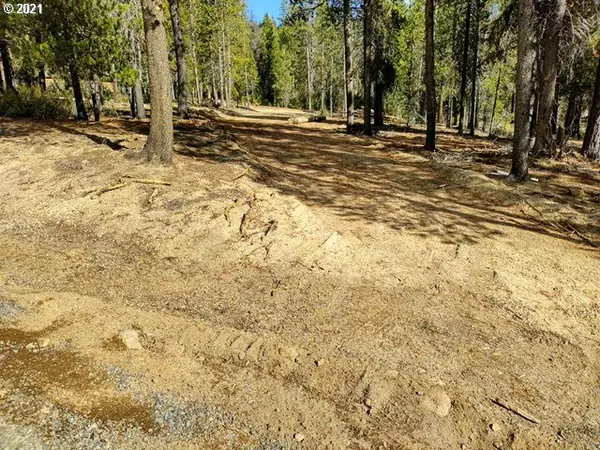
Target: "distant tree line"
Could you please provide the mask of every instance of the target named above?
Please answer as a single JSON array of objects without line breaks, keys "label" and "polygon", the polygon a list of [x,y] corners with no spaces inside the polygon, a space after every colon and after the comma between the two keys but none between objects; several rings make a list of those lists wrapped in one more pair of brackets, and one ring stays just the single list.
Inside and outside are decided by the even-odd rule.
[{"label": "distant tree line", "polygon": [[[104,101],[111,95],[102,87],[111,82],[114,94],[127,93],[132,117],[145,118],[144,102],[152,101],[152,130],[172,130],[171,102],[176,102],[179,118],[187,118],[190,105],[209,104],[222,107],[258,104],[298,108],[346,116],[347,131],[370,134],[389,119],[408,126],[423,124],[427,127],[425,148],[435,150],[437,127],[455,128],[459,134],[513,135],[513,179],[527,180],[529,156],[552,157],[563,152],[570,138],[583,139],[581,153],[592,160],[600,160],[600,41],[598,5],[594,0],[283,0],[278,21],[267,15],[259,21],[249,16],[243,0],[45,0],[43,14],[26,16],[0,15],[0,95],[18,95],[19,86],[36,86],[45,91],[48,79],[62,80],[62,88],[71,90],[78,120],[88,120],[88,110],[99,121]],[[171,143],[158,139],[158,131],[147,148],[170,147]]]}]

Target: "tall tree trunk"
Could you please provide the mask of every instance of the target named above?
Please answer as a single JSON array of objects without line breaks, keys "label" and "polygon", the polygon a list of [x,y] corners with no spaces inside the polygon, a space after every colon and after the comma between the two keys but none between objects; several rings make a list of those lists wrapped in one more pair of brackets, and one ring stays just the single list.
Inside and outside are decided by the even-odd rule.
[{"label": "tall tree trunk", "polygon": [[596,160],[600,159],[600,55],[598,55],[598,64],[595,82],[594,92],[591,103],[587,126],[582,149],[582,152],[584,156],[591,160]]},{"label": "tall tree trunk", "polygon": [[427,125],[427,134],[426,138],[425,149],[435,151],[436,135],[436,97],[435,74],[435,64],[434,60],[435,56],[434,47],[434,23],[435,9],[434,0],[426,0],[425,13],[425,52],[426,68],[425,72],[426,84]]},{"label": "tall tree trunk", "polygon": [[518,181],[527,181],[528,175],[529,133],[533,67],[536,56],[534,41],[533,5],[531,0],[519,0],[518,13],[518,38],[516,88],[515,111],[512,165],[510,177]]},{"label": "tall tree trunk", "polygon": [[472,4],[472,0],[468,0],[465,22],[463,52],[461,74],[461,82],[459,106],[459,117],[458,134],[462,136],[464,127],[464,119],[465,101],[467,85],[468,57],[470,32],[470,27]]},{"label": "tall tree trunk", "polygon": [[409,47],[409,63],[407,77],[408,79],[406,91],[407,109],[406,126],[410,127],[412,122],[413,108],[414,108],[413,101],[414,96],[413,93],[413,85],[414,63],[414,39],[412,33],[408,43]]},{"label": "tall tree trunk", "polygon": [[376,38],[373,43],[374,60],[374,64],[373,64],[375,71],[373,83],[373,91],[375,95],[373,99],[373,107],[374,113],[373,122],[377,128],[383,125],[383,107],[384,109],[383,100],[383,76],[382,72],[383,68],[383,50],[381,42]]},{"label": "tall tree trunk", "polygon": [[164,16],[160,0],[142,0],[142,7],[147,50],[149,85],[151,108],[150,132],[143,150],[144,155],[147,161],[152,161],[157,158],[161,163],[172,164],[173,128],[173,111],[170,92],[171,88],[171,76],[169,62],[167,37],[164,22]]},{"label": "tall tree trunk", "polygon": [[187,83],[186,60],[186,52],[179,8],[179,0],[169,0],[171,20],[173,31],[173,35],[176,58],[177,74],[177,97],[179,118],[188,118],[188,92]]},{"label": "tall tree trunk", "polygon": [[196,87],[196,91],[198,98],[197,100],[199,105],[202,103],[202,90],[198,67],[197,54],[195,44],[192,43],[192,57],[194,73],[195,83]]},{"label": "tall tree trunk", "polygon": [[575,103],[574,115],[572,123],[571,135],[577,139],[581,139],[581,127],[582,105],[582,94],[580,93],[576,96]]},{"label": "tall tree trunk", "polygon": [[542,72],[541,59],[542,61],[541,47],[538,43],[538,49],[536,53],[536,57],[534,62],[534,66],[532,80],[532,87],[533,105],[531,109],[531,113],[530,128],[529,132],[530,138],[534,138],[536,130],[538,108],[539,104],[539,97],[541,84]]},{"label": "tall tree trunk", "polygon": [[542,48],[541,73],[541,78],[539,83],[538,107],[535,143],[533,150],[533,154],[544,154],[550,156],[553,138],[552,127],[552,112],[554,107],[560,37],[561,30],[563,26],[564,17],[566,10],[566,0],[552,0],[549,7],[546,24],[541,41]]},{"label": "tall tree trunk", "polygon": [[140,45],[138,36],[137,36],[135,31],[129,30],[130,45],[132,51],[134,67],[137,73],[132,91],[132,101],[133,105],[132,112],[132,117],[139,119],[145,119],[145,110],[142,86],[142,68],[141,64],[142,58]]},{"label": "tall tree trunk", "polygon": [[364,132],[367,136],[372,134],[371,114],[372,102],[372,67],[373,63],[372,52],[372,11],[373,7],[372,2],[378,0],[364,0],[363,11],[363,64],[363,84],[364,110],[363,114],[364,118]]},{"label": "tall tree trunk", "polygon": [[130,109],[130,114],[133,119],[136,115],[136,108],[134,95],[133,88],[129,87],[126,88],[127,92]]},{"label": "tall tree trunk", "polygon": [[71,78],[71,82],[73,90],[75,102],[77,115],[77,120],[86,121],[88,120],[88,116],[85,105],[81,84],[79,73],[77,67],[76,61],[72,61],[69,65],[69,69]]},{"label": "tall tree trunk", "polygon": [[11,90],[16,92],[16,87],[14,83],[14,79],[12,59],[11,53],[8,41],[5,39],[0,39],[0,56],[2,60],[2,64],[4,73],[4,80],[7,90]]},{"label": "tall tree trunk", "polygon": [[374,93],[373,104],[374,114],[373,121],[375,126],[379,127],[384,125],[384,91],[382,83],[377,79],[374,84]]},{"label": "tall tree trunk", "polygon": [[444,94],[444,87],[442,86],[440,90],[439,100],[438,105],[437,122],[441,125],[445,125],[444,108],[444,101],[445,103]]},{"label": "tall tree trunk", "polygon": [[494,97],[491,115],[489,130],[489,135],[492,135],[494,123],[495,114],[497,105],[498,96],[500,85],[502,72],[500,68],[498,75],[498,78],[497,78]]},{"label": "tall tree trunk", "polygon": [[94,116],[94,121],[99,122],[101,117],[102,103],[102,85],[101,81],[97,75],[93,75],[90,81],[90,85],[92,94],[92,104]]},{"label": "tall tree trunk", "polygon": [[[4,92],[6,88],[5,87],[3,71],[4,70],[0,70],[0,93]],[[2,59],[0,55],[0,64],[2,63]]]},{"label": "tall tree trunk", "polygon": [[563,124],[562,130],[559,129],[560,136],[557,136],[558,146],[563,149],[572,135],[574,124],[575,113],[577,100],[579,94],[576,89],[570,89],[564,121],[564,126]]},{"label": "tall tree trunk", "polygon": [[228,82],[227,84],[228,98],[228,102],[233,105],[233,69],[231,57],[231,39],[229,33],[227,35],[227,74],[228,74],[227,78]]},{"label": "tall tree trunk", "polygon": [[326,114],[327,109],[326,108],[326,84],[327,74],[325,66],[325,47],[324,42],[321,45],[321,100],[320,109],[323,114]]},{"label": "tall tree trunk", "polygon": [[311,111],[313,110],[312,99],[312,91],[313,87],[312,72],[311,49],[311,45],[310,38],[307,31],[306,45],[307,63],[307,84],[308,110]]},{"label": "tall tree trunk", "polygon": [[454,100],[454,96],[452,94],[448,99],[448,110],[446,120],[446,128],[452,128],[454,118],[453,117]]},{"label": "tall tree trunk", "polygon": [[139,119],[143,119],[146,117],[145,112],[145,108],[143,92],[142,88],[141,75],[138,75],[136,78],[133,90],[133,99],[135,103],[135,118]]},{"label": "tall tree trunk", "polygon": [[45,64],[41,63],[39,67],[38,74],[38,80],[40,87],[42,91],[46,91],[47,87],[46,79],[46,75]]},{"label": "tall tree trunk", "polygon": [[475,0],[475,13],[473,29],[473,53],[472,70],[471,77],[472,75],[471,98],[471,112],[469,120],[469,135],[474,137],[477,124],[477,110],[476,106],[477,90],[478,55],[479,39],[479,21],[481,5],[479,0]]},{"label": "tall tree trunk", "polygon": [[558,122],[558,118],[560,102],[560,97],[556,96],[554,97],[551,118],[551,131],[554,136],[557,132]]},{"label": "tall tree trunk", "polygon": [[248,78],[247,65],[244,66],[245,86],[245,90],[247,106],[250,107],[251,101],[250,102],[249,85]]},{"label": "tall tree trunk", "polygon": [[343,0],[344,54],[345,93],[346,111],[346,129],[349,134],[351,132],[354,124],[354,99],[353,88],[352,65],[351,22],[351,17],[350,0]]},{"label": "tall tree trunk", "polygon": [[219,38],[220,40],[218,51],[219,83],[220,88],[219,93],[219,97],[221,105],[227,106],[226,102],[225,93],[224,63],[223,58],[224,60],[224,45],[222,40],[223,34],[221,33]]},{"label": "tall tree trunk", "polygon": [[333,109],[334,107],[334,100],[333,96],[334,90],[334,80],[333,76],[334,66],[333,55],[331,55],[330,60],[330,71],[329,82],[330,80],[329,87],[329,104],[330,114],[334,113]]},{"label": "tall tree trunk", "polygon": [[195,9],[193,5],[191,0],[188,2],[188,6],[190,13],[189,27],[192,33],[191,38],[191,43],[192,59],[193,65],[196,90],[198,105],[202,105],[203,95],[203,87],[200,78],[198,67],[198,57],[196,45],[197,36],[195,30],[196,21],[195,16]]}]

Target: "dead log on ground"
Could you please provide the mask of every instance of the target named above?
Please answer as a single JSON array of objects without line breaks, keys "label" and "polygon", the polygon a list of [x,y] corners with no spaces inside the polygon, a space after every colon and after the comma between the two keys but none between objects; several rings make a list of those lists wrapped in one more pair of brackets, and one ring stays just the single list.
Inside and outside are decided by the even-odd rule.
[{"label": "dead log on ground", "polygon": [[311,115],[309,116],[302,116],[290,117],[287,121],[291,124],[295,124],[313,122],[321,122],[326,120],[326,116],[324,115]]}]

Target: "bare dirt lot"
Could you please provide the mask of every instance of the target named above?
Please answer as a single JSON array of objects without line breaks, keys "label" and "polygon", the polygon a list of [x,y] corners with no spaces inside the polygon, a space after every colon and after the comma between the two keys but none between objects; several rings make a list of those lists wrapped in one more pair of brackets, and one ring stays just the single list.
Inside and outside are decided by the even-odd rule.
[{"label": "bare dirt lot", "polygon": [[0,448],[253,449],[596,449],[600,443],[600,169],[570,156],[561,161],[539,161],[532,172],[540,181],[515,186],[489,174],[509,167],[509,144],[441,133],[438,153],[422,152],[423,133],[390,127],[373,138],[345,135],[338,121],[292,125],[285,120],[296,111],[263,108],[222,113],[197,109],[195,119],[176,123],[176,156],[173,168],[149,166],[137,159],[149,123],[111,118],[101,123],[0,121]]}]

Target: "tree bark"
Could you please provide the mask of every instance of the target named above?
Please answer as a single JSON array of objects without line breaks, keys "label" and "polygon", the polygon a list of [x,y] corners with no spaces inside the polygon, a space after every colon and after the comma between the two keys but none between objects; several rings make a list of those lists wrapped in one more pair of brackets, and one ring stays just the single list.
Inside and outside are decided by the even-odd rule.
[{"label": "tree bark", "polygon": [[600,160],[600,55],[598,55],[598,64],[595,82],[595,86],[589,113],[587,126],[582,149],[582,152],[584,156],[591,160]]},{"label": "tree bark", "polygon": [[186,52],[179,7],[179,0],[169,0],[170,11],[176,59],[177,73],[177,90],[178,112],[180,118],[184,119],[188,117],[188,93],[187,82],[186,59]]},{"label": "tree bark", "polygon": [[351,132],[354,125],[354,100],[353,89],[352,66],[351,30],[351,11],[350,0],[343,0],[344,53],[345,59],[344,65],[345,75],[345,88],[346,110],[346,129],[348,133]]},{"label": "tree bark", "polygon": [[[0,70],[0,93],[5,91],[5,86],[4,79],[3,70]],[[0,64],[2,63],[2,59],[0,54]]]},{"label": "tree bark", "polygon": [[231,39],[228,31],[227,38],[227,93],[228,103],[233,104],[233,69],[231,57]]},{"label": "tree bark", "polygon": [[371,114],[372,104],[372,67],[373,63],[372,52],[372,4],[374,0],[364,0],[363,11],[363,89],[364,105],[363,109],[364,127],[364,134],[368,135],[372,134]]},{"label": "tree bark", "polygon": [[307,65],[307,84],[308,110],[311,111],[313,110],[312,101],[312,91],[313,85],[312,74],[311,51],[311,42],[307,31],[306,43]]},{"label": "tree bark", "polygon": [[45,64],[41,63],[39,67],[38,75],[38,79],[40,87],[42,91],[46,91],[47,87],[46,80],[46,75]]},{"label": "tree bark", "polygon": [[129,32],[130,45],[133,57],[134,68],[137,73],[133,88],[131,93],[132,97],[132,117],[139,119],[145,119],[145,111],[142,84],[142,68],[141,64],[142,58],[139,40],[134,31],[130,29]]},{"label": "tree bark", "polygon": [[169,63],[167,38],[164,23],[164,16],[160,0],[142,0],[142,7],[147,51],[151,112],[150,131],[143,153],[147,161],[152,161],[157,158],[161,163],[172,164],[173,126],[173,110],[171,100],[171,77]]},{"label": "tree bark", "polygon": [[544,154],[550,157],[553,138],[552,127],[552,114],[554,106],[560,36],[566,10],[566,0],[552,0],[547,17],[547,21],[541,41],[542,48],[541,71],[541,77],[538,84],[539,93],[538,98],[538,107],[535,140],[533,154]]},{"label": "tree bark", "polygon": [[571,135],[577,139],[581,139],[581,127],[582,105],[582,93],[580,92],[575,99],[575,106],[573,120],[572,122]]},{"label": "tree bark", "polygon": [[574,122],[577,99],[579,95],[577,89],[570,89],[569,94],[567,105],[562,132],[558,131],[561,136],[557,136],[558,145],[562,150],[572,135]]},{"label": "tree bark", "polygon": [[468,56],[469,47],[470,27],[472,0],[468,0],[465,22],[463,53],[462,59],[461,80],[459,108],[459,117],[458,134],[462,136],[464,127],[464,107],[466,94],[467,84]]},{"label": "tree bark", "polygon": [[92,102],[94,117],[95,122],[99,122],[101,117],[102,103],[102,86],[101,81],[97,75],[94,75],[90,81],[91,88],[92,94]]},{"label": "tree bark", "polygon": [[510,176],[513,180],[522,181],[528,180],[529,133],[533,67],[536,57],[536,53],[534,45],[533,14],[533,7],[532,0],[519,0],[518,13],[518,37],[517,62],[515,112],[513,145],[512,166]]},{"label": "tree bark", "polygon": [[88,120],[88,116],[85,105],[81,84],[79,73],[77,67],[76,61],[72,61],[69,65],[69,69],[71,78],[71,82],[73,90],[75,102],[77,115],[77,120],[86,121]]},{"label": "tree bark", "polygon": [[475,0],[475,8],[473,44],[473,60],[472,65],[471,107],[471,111],[469,121],[469,135],[474,137],[477,124],[477,111],[476,107],[477,89],[478,54],[479,46],[479,20],[481,5],[479,0]]},{"label": "tree bark", "polygon": [[224,48],[222,40],[223,36],[221,33],[220,40],[218,51],[218,56],[219,78],[219,87],[220,85],[219,94],[219,99],[222,106],[227,106],[225,94],[224,63],[223,58],[224,60]]},{"label": "tree bark", "polygon": [[330,114],[334,113],[333,109],[334,107],[334,100],[333,96],[334,90],[334,81],[333,77],[334,65],[333,56],[332,54],[330,59],[329,88],[329,106]]},{"label": "tree bark", "polygon": [[560,97],[556,96],[555,97],[553,101],[553,102],[551,118],[551,128],[552,134],[556,134],[557,132],[558,122],[558,118],[560,102]]},{"label": "tree bark", "polygon": [[[383,37],[377,35],[377,32],[374,32],[373,21],[372,23],[372,31],[375,35],[371,35],[373,52],[373,67],[375,74],[372,73],[373,79],[373,88],[374,94],[373,103],[374,115],[373,120],[376,127],[384,126],[384,87],[385,89],[383,78],[384,63],[383,48]],[[381,10],[381,8],[372,11],[372,21]]]},{"label": "tree bark", "polygon": [[436,98],[435,75],[435,64],[434,60],[435,56],[434,47],[434,17],[435,9],[434,0],[426,0],[425,13],[425,58],[426,98],[427,132],[425,148],[432,151],[435,150],[436,136]]},{"label": "tree bark", "polygon": [[500,86],[501,78],[502,71],[500,70],[498,74],[495,90],[493,105],[491,113],[491,117],[489,129],[489,135],[492,135],[494,122],[495,115],[497,104],[499,90]]},{"label": "tree bark", "polygon": [[0,39],[0,57],[1,57],[4,74],[4,82],[7,90],[11,90],[16,92],[16,87],[14,83],[14,75],[13,70],[12,57],[8,41],[5,39]]}]

